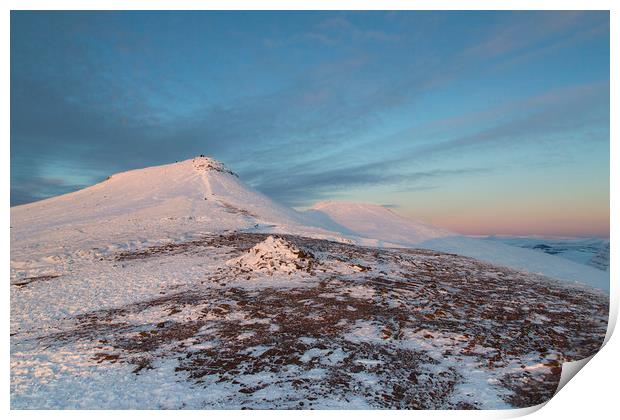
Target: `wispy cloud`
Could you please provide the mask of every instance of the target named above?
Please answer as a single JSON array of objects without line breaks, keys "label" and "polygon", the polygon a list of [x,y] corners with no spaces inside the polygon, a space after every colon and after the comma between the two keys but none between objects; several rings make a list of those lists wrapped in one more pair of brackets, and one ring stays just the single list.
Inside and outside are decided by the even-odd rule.
[{"label": "wispy cloud", "polygon": [[555,45],[562,42],[566,35],[587,34],[604,22],[604,17],[579,11],[567,11],[562,13],[546,12],[542,11],[534,13],[524,12],[512,12],[513,21],[507,23],[500,20],[480,42],[464,50],[463,56],[475,58],[492,57],[525,50],[533,46],[537,49],[546,48],[550,45]]},{"label": "wispy cloud", "polygon": [[[370,179],[376,184],[387,184],[393,182],[390,171],[402,174],[400,180],[418,180],[435,176],[446,176],[470,173],[475,174],[479,170],[426,172],[412,174],[410,178],[405,175],[408,167],[421,164],[431,158],[440,161],[454,154],[469,155],[491,150],[505,151],[507,145],[515,154],[537,143],[541,152],[549,150],[542,158],[548,165],[553,163],[550,155],[561,156],[570,144],[585,141],[583,130],[591,127],[596,131],[593,140],[607,141],[608,136],[604,128],[609,126],[609,84],[605,81],[551,90],[476,112],[469,112],[413,127],[383,139],[373,139],[366,143],[357,143],[345,149],[336,149],[329,155],[307,160],[304,164],[292,167],[292,171],[311,175],[317,168],[323,170],[322,161],[338,161],[342,155],[354,155],[357,150],[378,145],[393,152],[389,154],[383,153],[374,161],[347,169],[360,184],[346,183],[347,177],[343,176],[340,182],[339,173],[326,172],[323,191],[333,188],[336,192],[341,182],[348,187],[368,185]],[[287,190],[287,185],[279,185],[275,189],[270,181],[258,178],[255,184],[260,188],[266,184],[265,190],[275,193]],[[533,165],[536,161],[534,156],[521,165]],[[405,143],[406,148],[394,148],[395,143]],[[277,179],[283,175],[275,171]],[[331,178],[333,186],[327,185]],[[402,188],[398,191],[414,190]],[[415,189],[419,189],[421,185],[415,185]],[[310,175],[303,175],[309,179]]]},{"label": "wispy cloud", "polygon": [[340,168],[327,171],[296,171],[292,173],[274,173],[259,179],[256,186],[264,193],[282,202],[295,206],[304,206],[320,200],[332,198],[343,190],[366,187],[388,186],[395,190],[413,190],[417,188],[428,188],[428,185],[420,185],[420,183],[431,181],[435,182],[455,176],[459,177],[488,174],[492,172],[492,168],[476,168],[436,169],[409,172],[395,171],[390,166],[390,162],[374,162],[367,164]]},{"label": "wispy cloud", "polygon": [[[475,147],[498,147],[506,144],[517,145],[526,143],[543,141],[558,145],[568,141],[574,141],[577,133],[577,140],[582,141],[579,130],[589,126],[605,127],[609,125],[609,83],[593,83],[554,91],[518,102],[504,109],[505,114],[497,117],[499,122],[472,134],[455,137],[428,145],[418,147],[413,152],[418,158],[441,152],[460,150]],[[601,135],[601,139],[606,141],[607,136]]]}]

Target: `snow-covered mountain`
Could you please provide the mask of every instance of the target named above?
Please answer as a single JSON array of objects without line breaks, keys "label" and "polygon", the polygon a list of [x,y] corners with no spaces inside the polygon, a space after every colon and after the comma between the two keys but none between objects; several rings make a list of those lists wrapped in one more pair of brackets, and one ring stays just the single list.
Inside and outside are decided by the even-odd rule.
[{"label": "snow-covered mountain", "polygon": [[394,246],[409,246],[422,243],[427,240],[458,235],[454,232],[421,222],[399,216],[391,210],[385,207],[373,204],[332,201],[316,203],[306,214],[318,221],[332,221],[326,227],[354,235],[378,240],[377,245],[382,246],[386,244]]},{"label": "snow-covered mountain", "polygon": [[241,182],[236,174],[221,163],[208,157],[201,156],[176,163],[118,173],[95,185],[75,192],[32,203],[11,208],[11,265],[13,276],[24,277],[53,273],[67,268],[76,258],[97,257],[121,250],[128,250],[194,238],[208,232],[248,231],[247,230],[297,234],[346,242],[343,235],[310,225],[301,213],[277,203]]},{"label": "snow-covered mountain", "polygon": [[421,247],[459,254],[518,269],[525,270],[573,282],[579,282],[605,290],[609,290],[609,273],[550,255],[502,243],[471,238],[432,225],[402,217],[387,208],[377,205],[331,201],[319,203],[304,213],[279,204],[244,184],[234,172],[215,159],[201,156],[176,163],[118,173],[102,182],[82,190],[41,201],[11,208],[11,267],[14,278],[51,274],[66,268],[75,258],[94,257],[119,250],[127,250],[193,238],[205,233],[236,231],[245,231],[292,234],[369,246],[390,247]]},{"label": "snow-covered mountain", "polygon": [[182,232],[192,232],[198,229],[209,230],[245,229],[260,223],[271,223],[289,230],[305,223],[298,212],[274,202],[267,197],[243,184],[234,173],[216,160],[206,157],[198,157],[193,159],[166,165],[150,167],[116,174],[102,182],[79,191],[12,208],[11,217],[14,240],[20,241],[48,235],[57,231],[79,238],[81,227],[91,231],[86,236],[110,233],[152,237],[173,231]]}]

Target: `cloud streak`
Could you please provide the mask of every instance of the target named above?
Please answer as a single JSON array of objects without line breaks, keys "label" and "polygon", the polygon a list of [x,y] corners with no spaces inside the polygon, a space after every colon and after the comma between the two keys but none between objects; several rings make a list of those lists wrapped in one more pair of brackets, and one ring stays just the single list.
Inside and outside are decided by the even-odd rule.
[{"label": "cloud streak", "polygon": [[491,174],[492,168],[437,169],[404,173],[391,171],[389,162],[376,162],[368,164],[347,167],[325,171],[315,171],[274,174],[267,178],[263,178],[258,181],[257,186],[262,192],[282,202],[295,206],[307,206],[319,200],[333,198],[344,190],[366,187],[388,186],[394,190],[405,191],[410,191],[429,188],[429,185],[420,185],[420,183],[431,181],[435,182],[455,176],[460,177]]}]

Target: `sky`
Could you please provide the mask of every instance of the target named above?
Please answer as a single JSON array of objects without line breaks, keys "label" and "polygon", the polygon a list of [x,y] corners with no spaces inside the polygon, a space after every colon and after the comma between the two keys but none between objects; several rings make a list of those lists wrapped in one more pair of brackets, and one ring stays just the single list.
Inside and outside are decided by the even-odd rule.
[{"label": "sky", "polygon": [[243,181],[281,203],[303,209],[321,200],[345,200],[386,205],[397,213],[467,234],[609,236],[610,139],[609,48],[609,12],[538,12],[193,12],[11,12],[11,205],[22,204],[84,188],[116,172],[177,161],[203,154],[219,159],[238,173]]}]

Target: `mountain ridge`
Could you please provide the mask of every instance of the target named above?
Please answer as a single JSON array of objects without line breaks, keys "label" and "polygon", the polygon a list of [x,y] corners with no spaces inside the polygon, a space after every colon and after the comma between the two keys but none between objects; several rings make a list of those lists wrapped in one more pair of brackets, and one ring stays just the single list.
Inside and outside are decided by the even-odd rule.
[{"label": "mountain ridge", "polygon": [[570,281],[577,281],[608,291],[608,273],[552,256],[521,248],[467,237],[445,229],[403,217],[384,207],[373,204],[332,201],[319,202],[303,213],[280,204],[244,184],[234,172],[221,162],[204,155],[174,163],[120,172],[99,183],[75,192],[11,208],[12,275],[22,276],[53,274],[59,265],[67,269],[71,261],[83,255],[94,255],[192,239],[206,233],[238,231],[291,234],[374,247],[418,247],[459,254],[502,265]]}]

